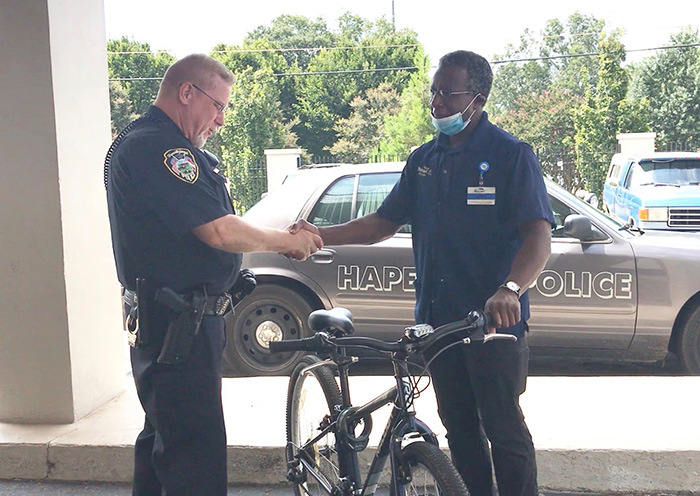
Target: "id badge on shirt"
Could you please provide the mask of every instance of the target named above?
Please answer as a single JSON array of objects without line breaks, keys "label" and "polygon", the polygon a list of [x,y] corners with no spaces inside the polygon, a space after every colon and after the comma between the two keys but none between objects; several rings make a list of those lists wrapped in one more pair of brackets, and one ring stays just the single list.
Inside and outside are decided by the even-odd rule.
[{"label": "id badge on shirt", "polygon": [[467,187],[467,197],[466,201],[467,205],[496,205],[496,187],[476,186],[473,187]]}]

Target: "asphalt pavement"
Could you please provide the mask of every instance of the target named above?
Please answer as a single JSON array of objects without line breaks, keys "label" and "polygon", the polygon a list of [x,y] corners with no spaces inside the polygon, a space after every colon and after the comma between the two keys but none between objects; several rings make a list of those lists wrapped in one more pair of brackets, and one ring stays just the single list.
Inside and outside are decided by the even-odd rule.
[{"label": "asphalt pavement", "polygon": [[[68,483],[41,481],[0,481],[0,495],[5,496],[131,496],[131,486],[127,484],[107,483]],[[229,486],[227,496],[289,496],[293,489],[289,486]],[[632,496],[632,493],[583,493],[543,492],[540,496]],[[671,496],[671,493],[634,493],[634,496]],[[388,491],[379,489],[378,496],[386,496]],[[691,493],[678,493],[678,496],[690,496]]]}]

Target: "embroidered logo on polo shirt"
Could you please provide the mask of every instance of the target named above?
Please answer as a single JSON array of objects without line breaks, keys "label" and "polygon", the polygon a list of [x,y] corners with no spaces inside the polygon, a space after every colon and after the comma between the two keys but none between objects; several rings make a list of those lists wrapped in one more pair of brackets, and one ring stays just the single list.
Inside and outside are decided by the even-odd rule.
[{"label": "embroidered logo on polo shirt", "polygon": [[430,176],[432,175],[432,171],[429,167],[425,166],[419,166],[417,170],[419,176],[423,177]]},{"label": "embroidered logo on polo shirt", "polygon": [[185,148],[176,148],[168,150],[164,153],[164,163],[165,165],[171,173],[183,181],[191,184],[198,180],[199,168],[191,151]]}]

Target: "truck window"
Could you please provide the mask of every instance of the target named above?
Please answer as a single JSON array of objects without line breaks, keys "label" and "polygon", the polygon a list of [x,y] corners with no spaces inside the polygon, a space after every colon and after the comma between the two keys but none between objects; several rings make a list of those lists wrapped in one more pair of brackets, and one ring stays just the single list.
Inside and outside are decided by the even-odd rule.
[{"label": "truck window", "polygon": [[671,185],[679,185],[700,184],[700,160],[696,159],[671,159],[667,160],[644,160],[640,162],[640,174],[639,184],[658,185],[668,184]]}]

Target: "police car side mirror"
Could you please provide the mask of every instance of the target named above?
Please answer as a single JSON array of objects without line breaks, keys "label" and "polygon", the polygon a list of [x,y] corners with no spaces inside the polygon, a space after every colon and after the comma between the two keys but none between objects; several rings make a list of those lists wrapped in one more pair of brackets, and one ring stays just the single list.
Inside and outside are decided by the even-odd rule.
[{"label": "police car side mirror", "polygon": [[605,235],[593,227],[591,221],[587,216],[575,214],[572,214],[567,216],[564,222],[564,234],[567,236],[578,239],[582,241],[593,241],[606,239]]}]

